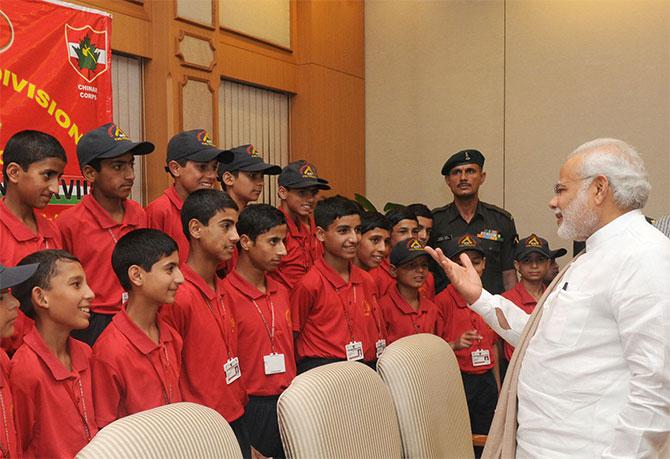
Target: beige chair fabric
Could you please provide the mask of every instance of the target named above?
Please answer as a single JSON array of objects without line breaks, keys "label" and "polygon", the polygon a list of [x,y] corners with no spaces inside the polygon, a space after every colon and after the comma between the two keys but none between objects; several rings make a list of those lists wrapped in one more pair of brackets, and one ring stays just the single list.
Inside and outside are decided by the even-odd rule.
[{"label": "beige chair fabric", "polygon": [[460,371],[455,355],[447,342],[437,336],[429,334],[417,334],[400,339],[388,346],[377,363],[377,371],[388,386],[394,402],[400,426],[404,458],[470,458],[474,457],[467,404]]},{"label": "beige chair fabric", "polygon": [[232,429],[221,415],[210,408],[193,403],[182,402],[159,407],[122,418],[108,425],[99,432],[88,445],[77,454],[77,459],[151,459],[242,458],[241,450]]},{"label": "beige chair fabric", "polygon": [[338,362],[313,369],[297,376],[291,384],[280,397],[278,403],[278,417],[282,442],[288,458],[302,459],[337,458],[401,458],[401,440],[392,399],[386,386],[376,373],[364,364],[356,362]]}]

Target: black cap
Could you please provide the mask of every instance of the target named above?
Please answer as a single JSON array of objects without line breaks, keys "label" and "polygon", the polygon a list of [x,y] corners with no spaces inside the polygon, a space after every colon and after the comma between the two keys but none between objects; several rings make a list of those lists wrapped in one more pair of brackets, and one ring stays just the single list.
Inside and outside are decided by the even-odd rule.
[{"label": "black cap", "polygon": [[236,147],[228,151],[234,155],[232,162],[219,164],[219,175],[226,171],[231,172],[241,171],[248,172],[261,172],[268,175],[276,175],[280,174],[282,170],[280,166],[266,163],[253,145],[249,144]]},{"label": "black cap", "polygon": [[520,240],[515,249],[515,260],[521,260],[531,253],[538,253],[550,259],[553,259],[565,255],[568,251],[563,248],[553,251],[549,248],[548,241],[534,234],[530,234],[529,236]]},{"label": "black cap", "polygon": [[34,274],[40,263],[33,263],[10,268],[0,265],[0,290],[13,287],[29,279]]},{"label": "black cap", "polygon": [[466,234],[461,236],[450,239],[446,245],[446,256],[451,259],[452,259],[461,253],[467,251],[475,251],[485,255],[483,248],[480,245],[476,236],[470,234]]},{"label": "black cap", "polygon": [[167,157],[166,162],[182,160],[190,160],[198,162],[208,162],[217,158],[220,162],[228,163],[233,161],[234,156],[231,151],[218,149],[212,142],[211,138],[205,129],[195,129],[194,130],[184,131],[173,136],[170,140],[167,147]]},{"label": "black cap", "polygon": [[314,187],[323,190],[331,190],[327,180],[318,177],[316,167],[312,164],[304,160],[299,160],[289,164],[283,168],[278,178],[278,184],[288,189],[293,189]]},{"label": "black cap", "polygon": [[445,163],[440,173],[444,176],[449,175],[451,169],[457,166],[465,164],[476,164],[483,168],[485,158],[482,153],[477,150],[471,149],[467,149],[458,152],[452,155]]},{"label": "black cap", "polygon": [[396,267],[407,263],[421,256],[428,256],[423,245],[420,241],[414,238],[411,238],[398,242],[392,250],[390,256],[390,263]]},{"label": "black cap", "polygon": [[84,134],[79,141],[77,145],[77,155],[80,167],[81,168],[96,159],[105,159],[114,158],[130,152],[134,155],[143,155],[151,153],[155,147],[151,142],[133,142],[129,138],[120,128],[113,123],[108,123]]}]

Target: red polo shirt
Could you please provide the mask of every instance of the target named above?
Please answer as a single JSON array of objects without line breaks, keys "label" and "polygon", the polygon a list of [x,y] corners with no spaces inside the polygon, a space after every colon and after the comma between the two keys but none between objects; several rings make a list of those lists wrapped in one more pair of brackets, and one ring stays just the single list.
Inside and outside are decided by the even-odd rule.
[{"label": "red polo shirt", "polygon": [[375,282],[377,289],[377,298],[381,298],[385,296],[393,285],[395,285],[395,279],[392,273],[392,269],[388,258],[384,258],[378,267],[372,269],[368,272]]},{"label": "red polo shirt", "polygon": [[[237,324],[239,357],[242,376],[249,396],[272,396],[281,394],[288,386],[296,375],[296,367],[288,290],[278,282],[266,276],[266,294],[260,291],[239,275],[237,271],[232,271],[222,282],[223,295],[225,304],[230,305]],[[265,375],[264,356],[272,353],[283,354],[286,369],[284,373]],[[274,314],[274,333],[272,326]]]},{"label": "red polo shirt", "polygon": [[[483,374],[495,366],[494,346],[499,338],[477,313],[468,308],[466,301],[458,293],[452,285],[450,285],[436,296],[435,302],[441,310],[445,324],[443,338],[449,342],[456,341],[465,331],[476,329],[483,338],[479,342],[475,341],[469,348],[454,350],[462,372],[472,374]],[[478,350],[488,350],[491,364],[479,366],[473,366],[472,353]]]},{"label": "red polo shirt", "polygon": [[159,343],[154,343],[130,318],[125,311],[120,311],[100,336],[93,347],[92,370],[93,393],[96,410],[96,423],[100,429],[119,418],[145,410],[180,401],[179,378],[181,363],[182,340],[176,331],[163,320],[158,319]]},{"label": "red polo shirt", "polygon": [[[24,257],[36,251],[47,249],[62,249],[62,241],[60,233],[55,223],[38,212],[34,212],[38,230],[34,232],[8,209],[3,198],[0,202],[0,265],[14,267]],[[0,346],[8,352],[12,353],[18,349],[22,342],[22,338],[33,326],[33,321],[19,311],[12,337],[2,338]]]},{"label": "red polo shirt", "polygon": [[282,259],[278,269],[270,275],[282,282],[287,288],[291,289],[306,273],[323,254],[323,246],[316,236],[316,226],[314,222],[313,216],[310,216],[309,225],[301,224],[297,226],[295,222],[281,206],[279,209],[284,215],[286,219],[288,230],[285,242],[287,253]]},{"label": "red polo shirt", "polygon": [[388,340],[388,344],[401,338],[407,336],[420,333],[428,333],[441,335],[442,329],[438,315],[438,308],[431,300],[419,295],[419,306],[418,310],[414,310],[410,304],[402,297],[396,284],[388,290],[388,293],[378,302],[381,308]]},{"label": "red polo shirt", "polygon": [[[514,303],[528,314],[531,314],[535,308],[537,302],[527,291],[522,282],[518,282],[513,288],[501,294],[501,295]],[[504,341],[504,354],[507,360],[510,360],[515,348],[508,343]]]},{"label": "red polo shirt", "polygon": [[183,205],[183,200],[181,199],[173,185],[165,190],[162,195],[150,203],[145,209],[148,221],[148,227],[160,230],[164,232],[174,239],[178,246],[179,252],[179,258],[182,263],[186,262],[188,258],[189,248],[189,243],[183,231],[180,213]]},{"label": "red polo shirt", "polygon": [[365,361],[376,361],[375,343],[379,334],[373,311],[374,298],[373,285],[367,282],[362,269],[350,263],[350,277],[348,283],[333,269],[325,263],[324,258],[320,258],[296,285],[291,294],[291,316],[293,320],[293,331],[299,333],[297,340],[297,353],[300,358],[308,357],[321,358],[346,359],[345,345],[353,341],[362,341]]},{"label": "red polo shirt", "polygon": [[420,294],[429,300],[434,301],[435,295],[435,281],[432,272],[426,270],[426,275],[425,280],[423,284],[419,290]]},{"label": "red polo shirt", "polygon": [[57,223],[62,235],[64,248],[77,257],[81,262],[85,271],[88,283],[95,295],[91,308],[93,312],[104,314],[114,314],[121,310],[122,295],[124,291],[112,269],[111,256],[116,242],[125,234],[135,229],[147,227],[147,220],[145,212],[137,202],[128,199],[124,201],[125,214],[121,223],[117,223],[89,193],[82,200],[79,204],[63,212],[57,219]]},{"label": "red polo shirt", "polygon": [[0,390],[2,406],[2,423],[3,429],[0,433],[0,453],[3,457],[18,458],[18,441],[14,418],[14,406],[13,399],[8,379],[10,364],[9,356],[2,350],[0,350]]},{"label": "red polo shirt", "polygon": [[68,347],[71,360],[72,370],[68,370],[50,350],[35,327],[24,338],[24,343],[14,355],[10,367],[10,382],[14,398],[16,425],[23,458],[38,458],[74,457],[91,439],[97,432],[93,402],[89,362],[92,350],[85,344],[72,338],[68,338]]},{"label": "red polo shirt", "polygon": [[228,305],[224,303],[221,281],[217,280],[216,291],[212,289],[189,265],[185,264],[180,266],[186,282],[178,288],[174,305],[164,305],[159,315],[176,329],[183,339],[182,362],[180,380],[180,387],[183,400],[202,404],[216,410],[230,423],[243,416],[247,399],[246,390],[241,377],[227,385],[224,367],[229,358],[238,357],[236,321],[232,315]]}]

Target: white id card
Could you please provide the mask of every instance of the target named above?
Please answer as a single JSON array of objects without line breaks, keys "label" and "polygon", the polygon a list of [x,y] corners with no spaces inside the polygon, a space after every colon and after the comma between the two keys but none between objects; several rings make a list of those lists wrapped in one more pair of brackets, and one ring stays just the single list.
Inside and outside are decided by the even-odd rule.
[{"label": "white id card", "polygon": [[472,361],[473,366],[478,367],[476,366],[481,366],[488,365],[491,363],[489,350],[479,349],[471,353]]},{"label": "white id card", "polygon": [[348,361],[353,361],[360,360],[364,358],[363,351],[362,342],[356,341],[351,342],[345,346],[346,355]]},{"label": "white id card", "polygon": [[266,375],[282,373],[286,372],[285,361],[284,354],[280,354],[272,353],[263,357],[264,361],[264,370]]},{"label": "white id card", "polygon": [[224,364],[224,368],[226,376],[226,383],[230,384],[236,380],[241,377],[241,372],[238,359],[239,358],[235,357],[230,359]]},{"label": "white id card", "polygon": [[386,347],[386,340],[384,339],[378,339],[375,345],[376,349],[376,358],[380,358]]}]

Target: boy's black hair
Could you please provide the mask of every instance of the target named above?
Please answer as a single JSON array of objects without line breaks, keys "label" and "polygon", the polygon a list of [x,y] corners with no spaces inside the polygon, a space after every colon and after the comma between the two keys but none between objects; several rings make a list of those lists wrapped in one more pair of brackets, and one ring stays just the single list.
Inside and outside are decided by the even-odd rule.
[{"label": "boy's black hair", "polygon": [[32,303],[32,291],[34,287],[39,287],[43,289],[48,289],[52,278],[58,273],[56,267],[58,261],[73,262],[80,262],[78,258],[66,251],[58,249],[50,249],[35,252],[23,258],[17,265],[25,265],[39,262],[39,266],[33,275],[29,279],[18,285],[12,288],[12,292],[20,303],[20,309],[28,318],[35,319],[35,309]]},{"label": "boy's black hair", "polygon": [[425,204],[419,203],[415,203],[407,206],[407,209],[413,213],[416,217],[420,217],[427,218],[433,220],[433,214],[429,208]]},{"label": "boy's black hair", "polygon": [[355,202],[340,195],[327,198],[318,202],[315,208],[314,213],[315,224],[325,230],[337,219],[345,216],[362,214],[359,207]]},{"label": "boy's black hair", "polygon": [[185,200],[181,212],[181,216],[182,228],[187,239],[190,241],[189,223],[192,219],[196,219],[203,224],[207,225],[210,219],[218,212],[225,209],[239,210],[238,206],[228,194],[222,191],[210,189],[201,189],[190,194]]},{"label": "boy's black hair", "polygon": [[236,227],[239,235],[247,235],[253,242],[260,235],[268,231],[277,226],[286,224],[286,219],[284,215],[279,209],[267,204],[250,204],[240,213]]},{"label": "boy's black hair", "polygon": [[382,214],[378,212],[374,211],[369,211],[361,213],[361,234],[364,234],[376,228],[380,228],[386,230],[390,232],[392,230],[392,226],[389,220]]},{"label": "boy's black hair", "polygon": [[411,211],[405,206],[396,207],[386,213],[386,217],[390,222],[392,227],[399,223],[402,220],[417,220],[415,213]]},{"label": "boy's black hair", "polygon": [[170,255],[178,251],[178,247],[175,241],[169,236],[160,230],[152,229],[138,229],[129,232],[119,239],[114,248],[111,259],[112,267],[122,286],[127,292],[133,288],[128,275],[128,270],[132,265],[136,265],[147,271],[151,271],[153,265],[161,259]]},{"label": "boy's black hair", "polygon": [[16,163],[26,172],[31,164],[47,158],[57,158],[67,162],[67,159],[65,151],[57,139],[49,134],[40,131],[32,130],[23,130],[13,135],[6,143],[3,155],[3,177],[6,177],[6,172],[7,166],[11,163]]}]

